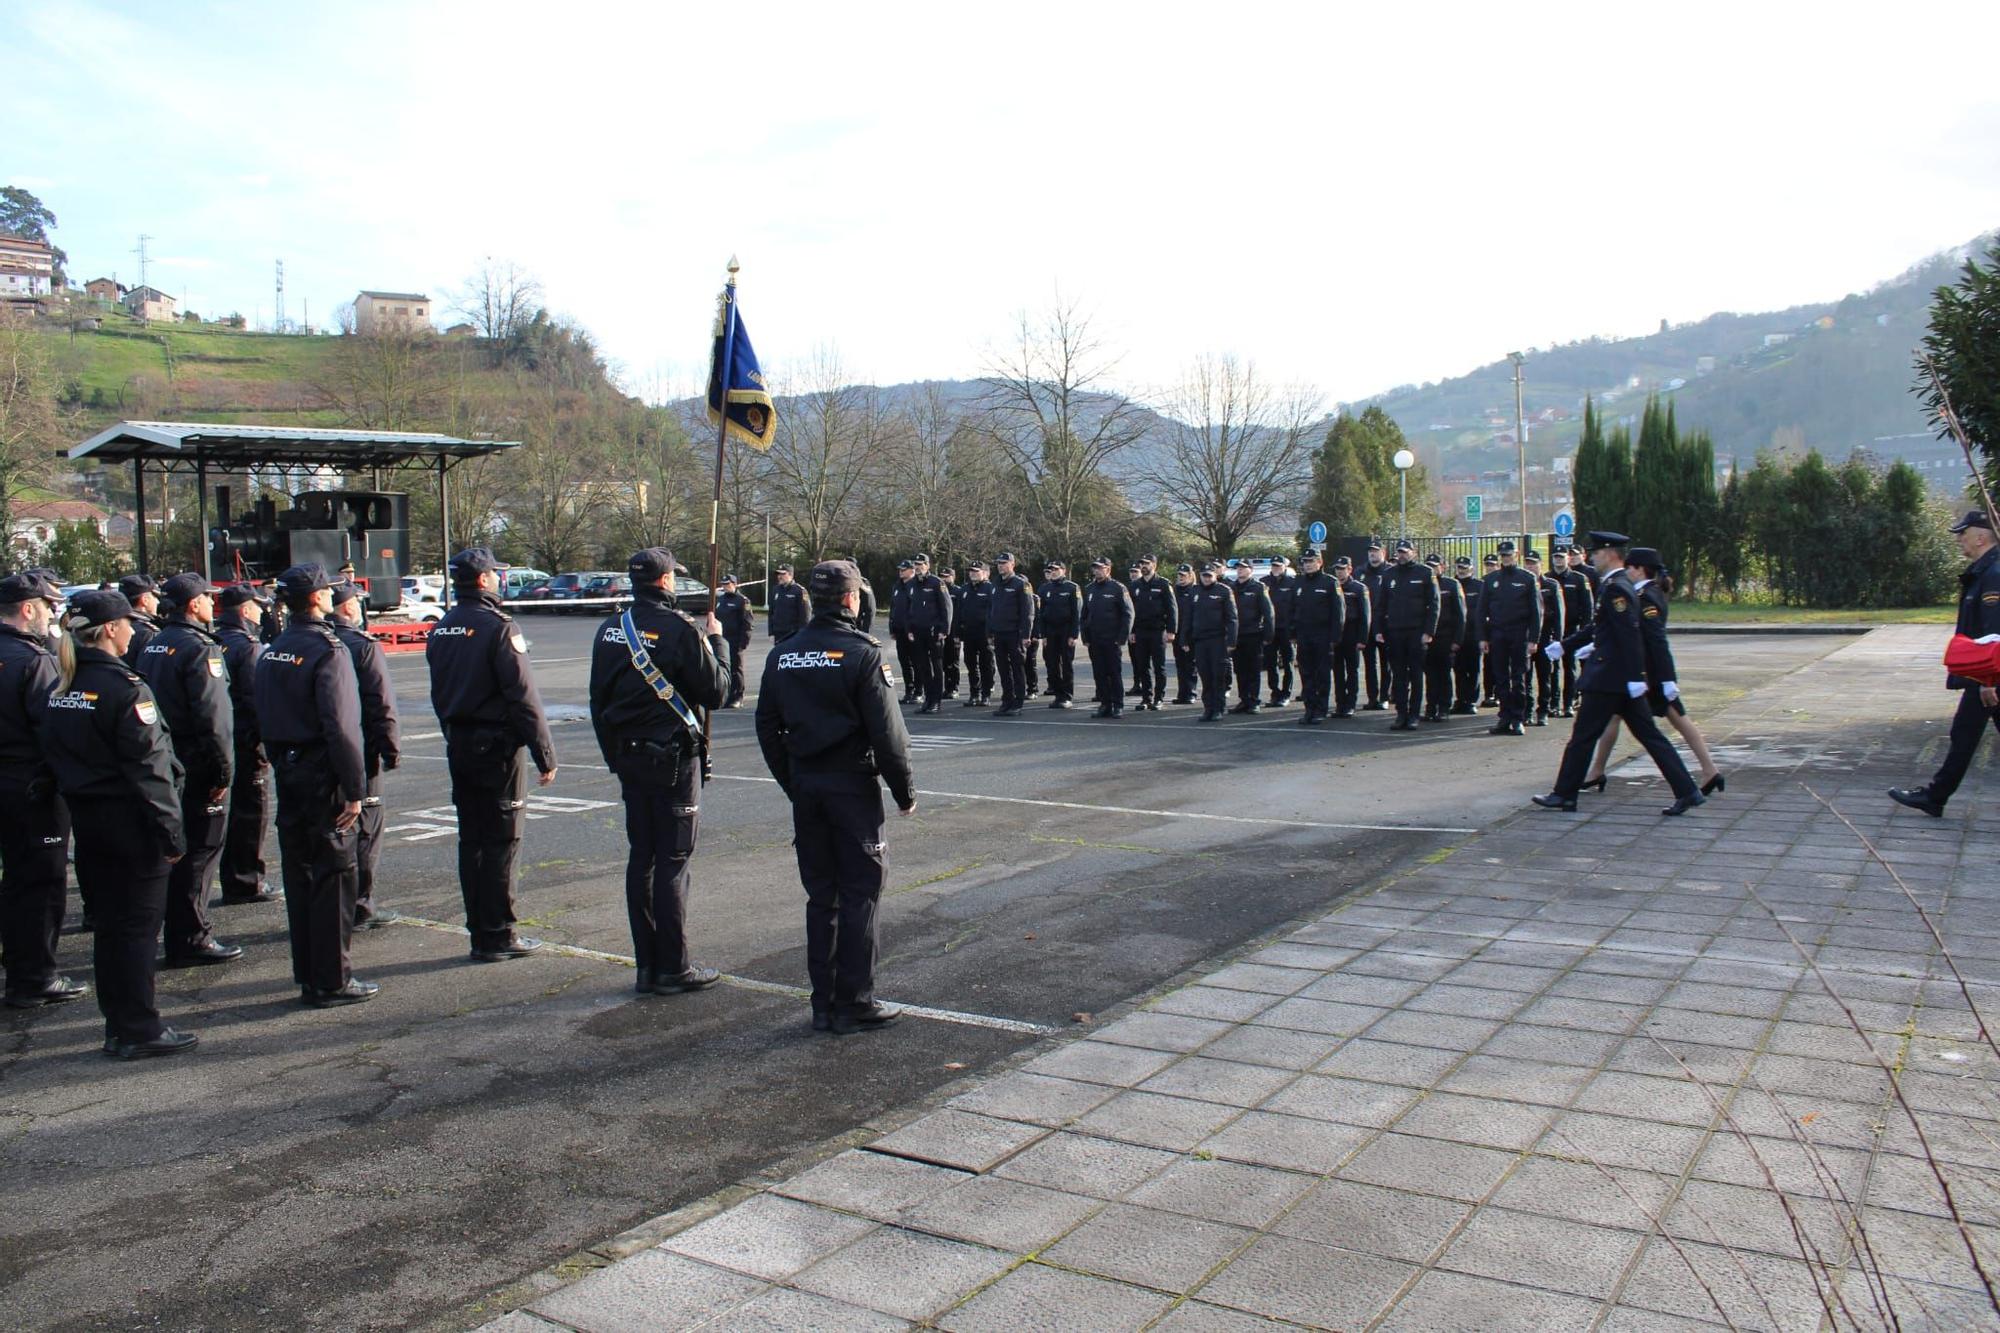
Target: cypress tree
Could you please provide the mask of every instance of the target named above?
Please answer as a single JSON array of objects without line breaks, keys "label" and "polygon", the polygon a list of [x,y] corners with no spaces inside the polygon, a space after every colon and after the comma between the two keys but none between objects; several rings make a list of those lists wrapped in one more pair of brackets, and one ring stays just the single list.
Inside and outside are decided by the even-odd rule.
[{"label": "cypress tree", "polygon": [[1601,421],[1588,395],[1584,407],[1582,432],[1572,463],[1572,477],[1575,509],[1579,518],[1579,528],[1602,526],[1598,516],[1605,498],[1603,489],[1605,461]]},{"label": "cypress tree", "polygon": [[1625,529],[1637,542],[1657,548],[1670,566],[1678,570],[1683,562],[1684,543],[1681,538],[1679,507],[1681,489],[1679,467],[1671,434],[1671,408],[1663,408],[1657,397],[1649,396],[1643,413],[1639,441],[1632,462],[1628,519],[1635,527]]},{"label": "cypress tree", "polygon": [[1628,429],[1621,426],[1610,434],[1605,447],[1601,493],[1601,515],[1592,521],[1592,526],[1631,534],[1634,512],[1631,436]]}]

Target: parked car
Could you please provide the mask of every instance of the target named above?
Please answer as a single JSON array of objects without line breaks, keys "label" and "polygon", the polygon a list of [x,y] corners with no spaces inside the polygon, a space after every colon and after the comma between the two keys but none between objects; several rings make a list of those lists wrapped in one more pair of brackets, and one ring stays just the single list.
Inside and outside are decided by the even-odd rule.
[{"label": "parked car", "polygon": [[542,594],[542,599],[553,601],[573,600],[581,595],[582,589],[588,581],[597,575],[591,573],[575,572],[556,574],[548,580]]},{"label": "parked car", "polygon": [[604,599],[617,599],[620,605],[630,602],[632,588],[632,581],[628,574],[601,575],[590,580],[584,587],[580,595],[583,600]]},{"label": "parked car", "polygon": [[406,575],[401,578],[402,599],[408,603],[439,603],[443,601],[444,581],[441,575]]},{"label": "parked car", "polygon": [[675,583],[676,608],[689,615],[702,616],[709,611],[712,601],[711,589],[704,582],[689,575],[684,574],[677,577]]},{"label": "parked car", "polygon": [[547,583],[551,576],[549,572],[527,567],[509,567],[502,572],[501,594],[504,600],[518,600],[531,586]]}]

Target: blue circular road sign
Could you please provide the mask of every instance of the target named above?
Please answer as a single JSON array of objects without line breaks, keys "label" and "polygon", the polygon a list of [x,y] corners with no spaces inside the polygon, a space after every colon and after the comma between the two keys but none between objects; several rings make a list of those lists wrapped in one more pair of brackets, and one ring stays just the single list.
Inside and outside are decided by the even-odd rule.
[{"label": "blue circular road sign", "polygon": [[1314,521],[1308,526],[1307,533],[1310,543],[1321,544],[1327,540],[1328,530],[1324,522]]},{"label": "blue circular road sign", "polygon": [[1557,537],[1568,538],[1574,535],[1576,525],[1574,515],[1565,509],[1554,516],[1553,530]]}]

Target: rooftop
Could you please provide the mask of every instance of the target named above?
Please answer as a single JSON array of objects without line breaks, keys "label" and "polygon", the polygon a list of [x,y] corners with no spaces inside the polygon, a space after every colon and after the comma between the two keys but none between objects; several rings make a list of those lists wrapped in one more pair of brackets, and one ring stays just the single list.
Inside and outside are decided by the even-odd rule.
[{"label": "rooftop", "polygon": [[113,462],[140,461],[169,468],[201,464],[222,469],[279,464],[358,469],[438,462],[483,456],[518,446],[516,442],[469,440],[441,434],[267,426],[257,424],[129,421],[108,427],[67,451],[68,459]]}]

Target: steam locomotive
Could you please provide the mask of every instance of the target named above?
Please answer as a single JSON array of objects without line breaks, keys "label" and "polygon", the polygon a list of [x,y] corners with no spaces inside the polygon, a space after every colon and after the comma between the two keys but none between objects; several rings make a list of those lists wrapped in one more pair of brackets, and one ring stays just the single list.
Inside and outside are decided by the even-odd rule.
[{"label": "steam locomotive", "polygon": [[261,499],[232,518],[230,487],[216,486],[216,512],[222,523],[208,530],[206,575],[217,584],[240,581],[268,582],[292,564],[318,562],[332,572],[351,561],[357,582],[367,590],[367,606],[371,612],[390,611],[400,606],[402,573],[409,568],[409,498],[407,494],[356,490],[308,491],[292,497],[292,508],[281,512],[273,499]]}]

